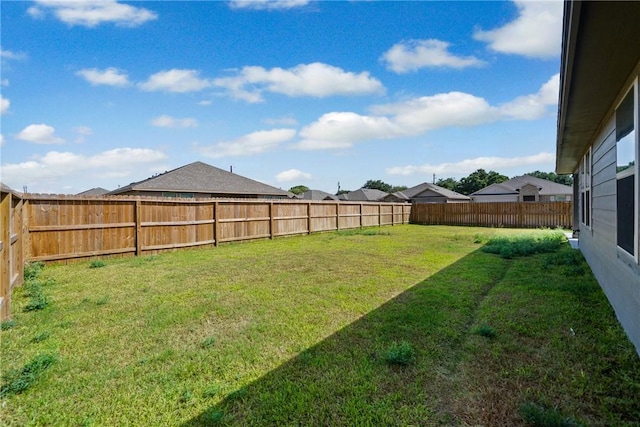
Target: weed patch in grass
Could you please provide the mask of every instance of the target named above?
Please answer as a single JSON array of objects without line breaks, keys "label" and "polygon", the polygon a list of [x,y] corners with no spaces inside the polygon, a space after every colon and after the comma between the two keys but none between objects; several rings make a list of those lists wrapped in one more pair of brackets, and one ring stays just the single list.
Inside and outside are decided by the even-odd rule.
[{"label": "weed patch in grass", "polygon": [[18,372],[8,372],[6,375],[5,381],[0,390],[0,398],[10,394],[18,394],[23,392],[30,388],[38,379],[56,360],[56,356],[49,354],[41,354],[36,356],[29,362]]},{"label": "weed patch in grass", "polygon": [[46,331],[42,332],[33,337],[31,340],[32,343],[39,343],[44,341],[48,339],[51,335],[50,331]]},{"label": "weed patch in grass", "polygon": [[544,408],[546,407],[529,402],[521,405],[519,409],[519,413],[527,424],[533,427],[582,427],[586,425],[570,417],[563,416],[557,409]]},{"label": "weed patch in grass", "polygon": [[511,259],[516,257],[527,256],[539,253],[547,253],[557,251],[566,240],[564,234],[558,231],[550,231],[533,234],[526,234],[510,236],[500,236],[489,239],[482,250],[489,253],[497,254],[503,258]]},{"label": "weed patch in grass", "polygon": [[482,325],[476,328],[475,327],[474,333],[487,338],[494,338],[496,335],[495,329],[492,327],[488,325]]},{"label": "weed patch in grass", "polygon": [[103,296],[96,301],[96,305],[103,305],[107,304],[109,300],[109,296]]},{"label": "weed patch in grass", "polygon": [[42,270],[44,269],[45,265],[42,261],[27,263],[24,267],[23,277],[25,282],[29,281],[38,277]]},{"label": "weed patch in grass", "polygon": [[216,338],[212,336],[208,337],[201,342],[201,347],[204,348],[208,348],[214,346],[216,343]]},{"label": "weed patch in grass", "polygon": [[357,228],[353,229],[341,230],[334,232],[339,236],[388,236],[392,234],[387,230],[375,227],[371,227],[369,228]]},{"label": "weed patch in grass", "polygon": [[8,330],[14,328],[16,325],[17,327],[17,322],[15,320],[11,319],[7,320],[5,320],[1,322],[0,323],[0,330]]},{"label": "weed patch in grass", "polygon": [[413,347],[408,341],[403,341],[398,343],[394,343],[388,348],[384,354],[384,359],[387,364],[392,365],[396,365],[405,366],[410,364],[414,362],[415,358],[415,351]]},{"label": "weed patch in grass", "polygon": [[89,265],[89,268],[101,268],[106,266],[106,262],[102,260],[92,260]]}]

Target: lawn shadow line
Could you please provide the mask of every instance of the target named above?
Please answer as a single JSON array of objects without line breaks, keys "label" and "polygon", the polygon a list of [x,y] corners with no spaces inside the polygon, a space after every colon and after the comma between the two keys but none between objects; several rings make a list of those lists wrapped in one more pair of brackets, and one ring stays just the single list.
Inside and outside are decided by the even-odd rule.
[{"label": "lawn shadow line", "polygon": [[[419,425],[435,423],[450,423],[455,419],[449,401],[455,394],[454,378],[456,364],[460,357],[461,344],[467,336],[478,307],[489,291],[504,275],[509,262],[478,249],[420,282],[314,345],[304,350],[245,387],[228,395],[224,399],[183,424],[184,427],[215,425]],[[405,366],[391,364],[384,358],[390,347],[401,342],[408,342],[414,354],[413,362]]]}]

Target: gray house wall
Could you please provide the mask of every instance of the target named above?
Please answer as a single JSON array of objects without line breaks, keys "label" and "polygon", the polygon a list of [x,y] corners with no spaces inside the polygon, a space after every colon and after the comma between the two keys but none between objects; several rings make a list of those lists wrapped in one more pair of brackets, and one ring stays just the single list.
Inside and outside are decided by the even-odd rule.
[{"label": "gray house wall", "polygon": [[[580,223],[579,245],[595,276],[612,305],[621,324],[640,354],[640,265],[616,246],[616,160],[615,115],[605,125],[592,146],[592,207],[591,228]],[[580,212],[584,207],[580,205]]]}]

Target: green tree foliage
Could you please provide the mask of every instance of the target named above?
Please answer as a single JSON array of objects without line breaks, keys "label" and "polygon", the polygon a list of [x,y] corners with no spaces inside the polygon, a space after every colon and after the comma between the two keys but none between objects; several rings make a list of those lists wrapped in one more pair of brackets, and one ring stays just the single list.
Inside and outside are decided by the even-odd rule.
[{"label": "green tree foliage", "polygon": [[455,179],[450,177],[443,179],[441,178],[436,181],[436,185],[450,190],[455,191],[456,186],[458,185],[458,181]]},{"label": "green tree foliage", "polygon": [[384,182],[380,180],[368,180],[363,186],[362,188],[372,189],[376,189],[388,193],[392,193],[405,190],[409,187],[403,185],[397,186],[393,186]]},{"label": "green tree foliage", "polygon": [[570,186],[574,183],[571,175],[559,175],[553,172],[540,172],[542,171],[536,171],[524,174],[531,176],[566,185]]},{"label": "green tree foliage", "polygon": [[461,179],[455,189],[455,191],[465,195],[468,195],[489,185],[496,183],[500,183],[508,180],[508,177],[492,170],[488,172],[483,169],[479,169],[467,176]]},{"label": "green tree foliage", "polygon": [[304,192],[309,191],[309,188],[303,185],[296,185],[298,186],[291,187],[288,191],[297,195],[304,193]]},{"label": "green tree foliage", "polygon": [[362,187],[362,188],[371,189],[375,189],[389,193],[391,191],[392,187],[391,185],[384,182],[380,180],[368,180]]}]

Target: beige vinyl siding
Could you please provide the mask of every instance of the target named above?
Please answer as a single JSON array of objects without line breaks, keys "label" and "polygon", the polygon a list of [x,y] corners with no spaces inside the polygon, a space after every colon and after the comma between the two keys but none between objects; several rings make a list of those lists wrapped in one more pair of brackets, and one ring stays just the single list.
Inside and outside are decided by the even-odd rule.
[{"label": "beige vinyl siding", "polygon": [[616,161],[615,138],[615,120],[611,119],[607,124],[602,133],[602,136],[594,146],[592,152],[593,167],[592,168],[592,227],[594,235],[599,239],[605,240],[612,245],[615,253],[616,242],[615,238],[616,234]]}]

